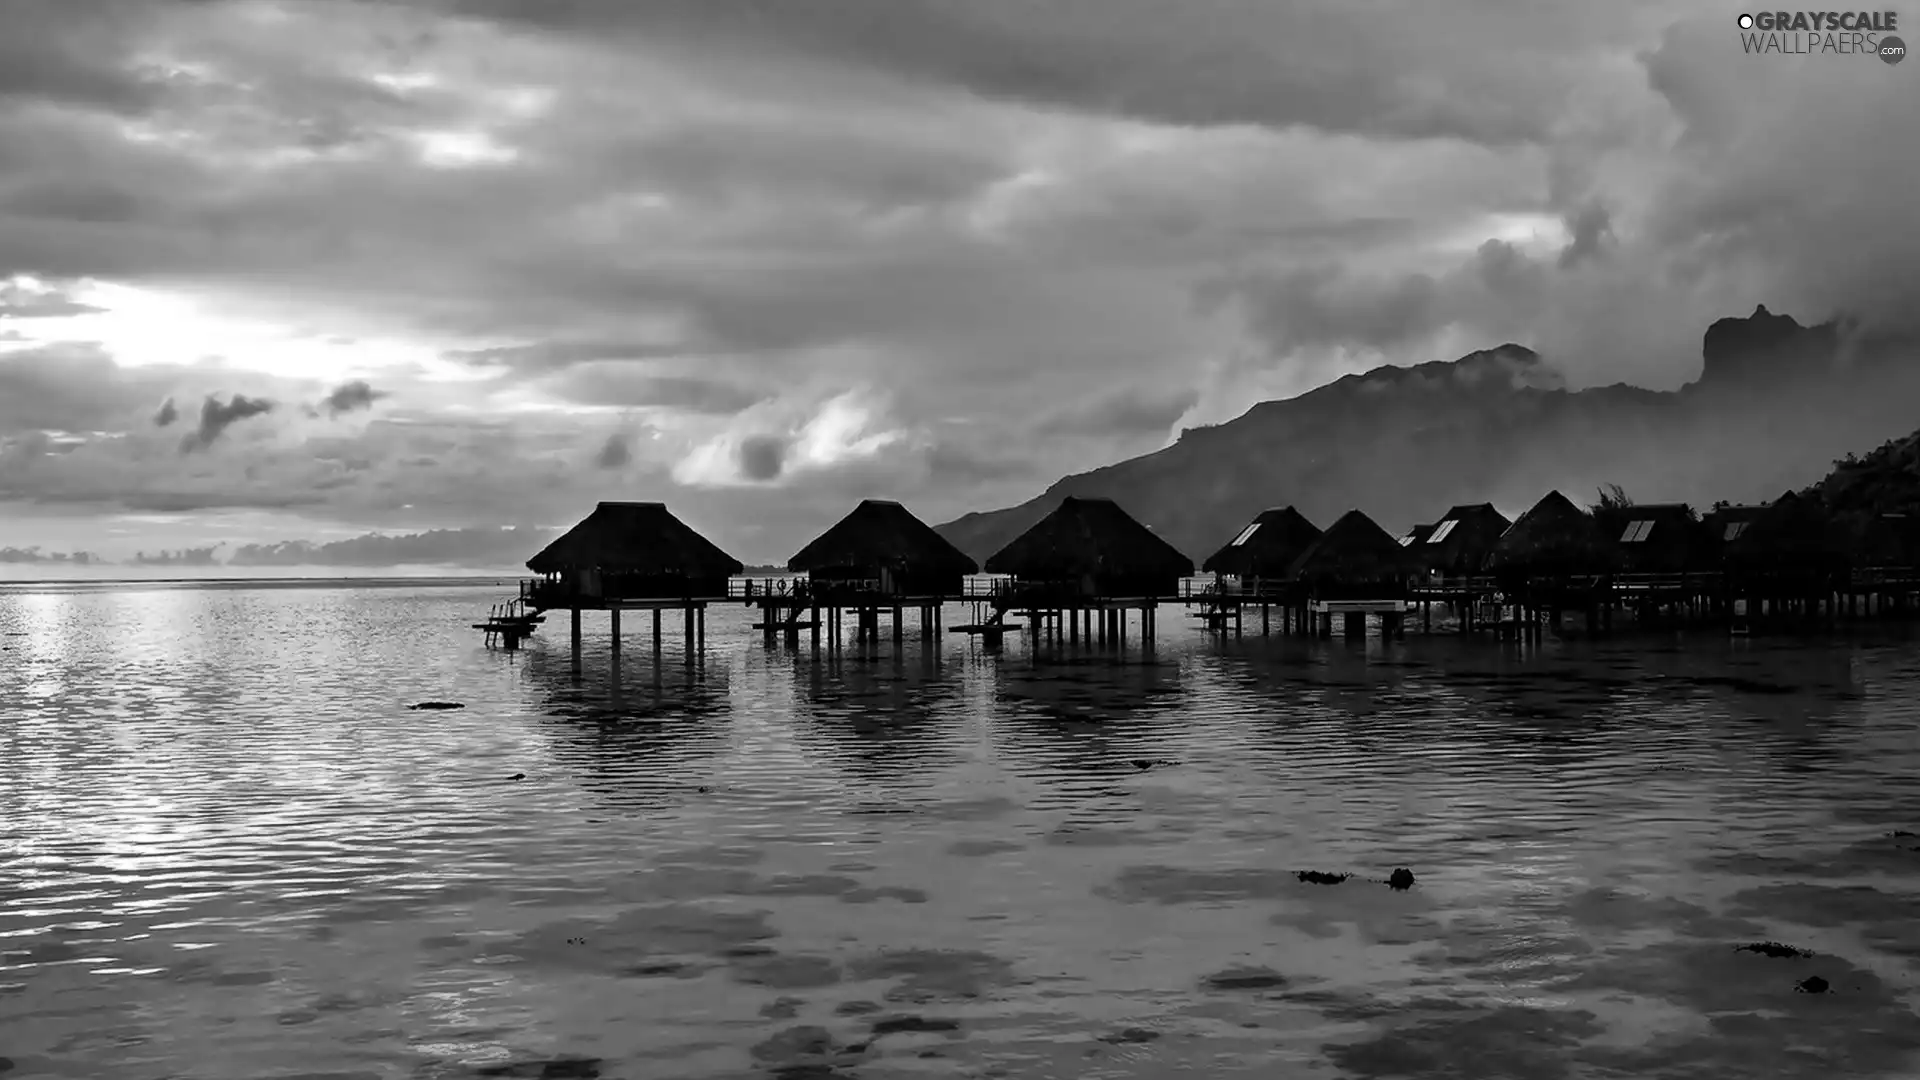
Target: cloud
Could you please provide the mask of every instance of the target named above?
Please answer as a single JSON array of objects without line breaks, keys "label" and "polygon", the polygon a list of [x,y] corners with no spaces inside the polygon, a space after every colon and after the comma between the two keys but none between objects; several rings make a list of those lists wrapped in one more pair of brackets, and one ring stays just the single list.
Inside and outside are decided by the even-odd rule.
[{"label": "cloud", "polygon": [[741,476],[752,481],[772,481],[778,479],[784,470],[789,450],[788,442],[779,436],[765,435],[753,435],[741,440],[738,450],[738,465]]},{"label": "cloud", "polygon": [[276,406],[271,400],[251,398],[236,393],[224,404],[211,394],[203,402],[197,428],[182,439],[180,446],[182,454],[208,448],[231,426],[241,421],[271,412]]},{"label": "cloud", "polygon": [[602,469],[620,469],[631,463],[633,457],[629,437],[621,432],[609,436],[595,457],[595,466]]},{"label": "cloud", "polygon": [[169,396],[162,403],[154,415],[153,422],[156,427],[167,427],[174,423],[179,417],[179,412],[173,397]]},{"label": "cloud", "polygon": [[1058,409],[1041,423],[1042,428],[1070,434],[1123,435],[1166,433],[1198,400],[1199,394],[1195,388],[1155,389],[1130,387],[1120,389]]},{"label": "cloud", "polygon": [[1264,3],[1240,0],[1062,0],[1040,6],[1015,0],[846,0],[818,10],[740,0],[584,0],[560,5],[538,0],[456,0],[453,9],[484,17],[523,21],[592,40],[624,33],[623,43],[643,42],[767,59],[795,58],[944,84],[993,98],[1044,107],[1121,113],[1177,126],[1253,124],[1278,128],[1300,125],[1395,138],[1454,136],[1486,141],[1544,137],[1593,54],[1629,33],[1643,4],[1619,5],[1602,14],[1563,3],[1520,9],[1494,4],[1455,6],[1442,12],[1423,4]]},{"label": "cloud", "polygon": [[536,383],[539,388],[564,401],[603,406],[663,409],[708,415],[732,415],[775,395],[772,388],[752,390],[720,378],[691,375],[658,374],[644,365],[630,362],[598,361],[578,364]]},{"label": "cloud", "polygon": [[17,275],[10,280],[0,280],[0,320],[13,319],[37,319],[58,318],[101,312],[102,308],[78,302],[64,289]]},{"label": "cloud", "polygon": [[373,402],[388,395],[373,389],[365,380],[354,380],[338,386],[325,397],[321,404],[329,416],[336,418],[344,413],[371,408]]},{"label": "cloud", "polygon": [[55,342],[0,353],[0,433],[42,429],[72,432],[113,430],[138,423],[151,401],[172,387],[182,374],[176,370],[156,369],[124,370],[99,345],[83,342]]}]

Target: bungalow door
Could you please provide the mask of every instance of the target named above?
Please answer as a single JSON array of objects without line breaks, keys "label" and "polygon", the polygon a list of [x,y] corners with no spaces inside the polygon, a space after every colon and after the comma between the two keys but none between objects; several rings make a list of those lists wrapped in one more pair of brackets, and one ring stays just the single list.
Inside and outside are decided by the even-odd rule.
[{"label": "bungalow door", "polygon": [[881,567],[878,585],[881,594],[890,595],[896,592],[896,583],[894,571],[889,567]]}]

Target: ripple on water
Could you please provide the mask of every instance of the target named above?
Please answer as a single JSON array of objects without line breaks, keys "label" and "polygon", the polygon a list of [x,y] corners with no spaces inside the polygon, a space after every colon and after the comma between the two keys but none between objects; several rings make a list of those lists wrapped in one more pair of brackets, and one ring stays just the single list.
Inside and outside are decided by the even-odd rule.
[{"label": "ripple on water", "polygon": [[[1919,788],[1920,668],[1912,641],[1555,643],[1523,650],[1435,641],[1205,641],[1168,628],[1152,660],[1072,647],[1037,665],[1019,640],[996,658],[963,641],[852,646],[816,659],[762,646],[742,608],[712,608],[707,655],[685,664],[671,623],[662,662],[630,639],[616,669],[597,622],[578,676],[554,637],[513,656],[481,650],[464,625],[500,588],[0,590],[0,753],[10,765],[0,804],[0,1026],[15,1073],[143,1080],[156,1076],[685,1076],[1261,1076],[1653,1077],[1915,1075],[1920,853]],[[1788,941],[1814,955],[1770,957],[1737,945]],[[1418,875],[1405,893],[1380,883],[1399,865]],[[409,713],[408,702],[465,701],[463,710]],[[1353,875],[1334,885],[1300,880],[1305,869]],[[1797,992],[1809,972],[1828,980],[1830,994]]]}]

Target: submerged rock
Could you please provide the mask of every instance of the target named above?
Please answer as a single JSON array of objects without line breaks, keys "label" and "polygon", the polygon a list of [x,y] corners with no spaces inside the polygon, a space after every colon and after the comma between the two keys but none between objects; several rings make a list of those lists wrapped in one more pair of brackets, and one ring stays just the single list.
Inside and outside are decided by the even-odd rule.
[{"label": "submerged rock", "polygon": [[1279,973],[1271,969],[1259,967],[1229,969],[1206,976],[1202,984],[1209,990],[1253,990],[1278,988],[1286,985],[1286,979]]},{"label": "submerged rock", "polygon": [[486,1077],[525,1078],[532,1080],[596,1080],[601,1076],[600,1067],[602,1059],[578,1056],[566,1056],[556,1059],[510,1063],[476,1069],[478,1075]]},{"label": "submerged rock", "polygon": [[1344,882],[1349,879],[1352,875],[1348,873],[1330,873],[1308,870],[1310,871],[1298,871],[1296,875],[1299,881],[1309,883],[1323,885],[1336,885]]},{"label": "submerged rock", "polygon": [[1813,994],[1823,994],[1829,992],[1830,988],[1829,982],[1816,974],[1796,983],[1796,991]]},{"label": "submerged rock", "polygon": [[1736,946],[1736,950],[1750,952],[1774,958],[1805,958],[1815,955],[1810,951],[1773,941],[1766,941]]},{"label": "submerged rock", "polygon": [[1411,871],[1403,867],[1394,870],[1386,882],[1393,890],[1400,891],[1410,889],[1415,882],[1415,877]]},{"label": "submerged rock", "polygon": [[955,1020],[927,1018],[915,1015],[906,1015],[881,1019],[874,1022],[871,1027],[871,1035],[876,1038],[887,1034],[904,1033],[944,1032],[957,1031],[961,1025]]},{"label": "submerged rock", "polygon": [[465,708],[464,703],[443,701],[424,701],[408,706],[409,710],[448,710]]}]

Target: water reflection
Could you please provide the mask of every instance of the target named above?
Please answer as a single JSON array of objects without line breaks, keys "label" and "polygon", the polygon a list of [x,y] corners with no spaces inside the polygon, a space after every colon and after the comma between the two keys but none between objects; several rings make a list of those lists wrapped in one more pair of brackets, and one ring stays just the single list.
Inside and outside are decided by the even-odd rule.
[{"label": "water reflection", "polygon": [[654,809],[678,804],[711,786],[712,763],[731,748],[732,692],[730,667],[701,657],[691,664],[677,657],[656,667],[649,656],[639,664],[604,647],[584,650],[578,670],[564,650],[529,650],[519,664],[520,676],[533,695],[532,705],[553,760],[576,775],[579,786],[607,805],[625,810]]},{"label": "water reflection", "polygon": [[791,654],[785,659],[796,691],[795,739],[806,751],[861,782],[905,790],[926,784],[930,773],[963,761],[958,741],[964,718],[964,685],[960,666],[946,662],[939,649],[910,644],[880,643],[822,655]]}]

